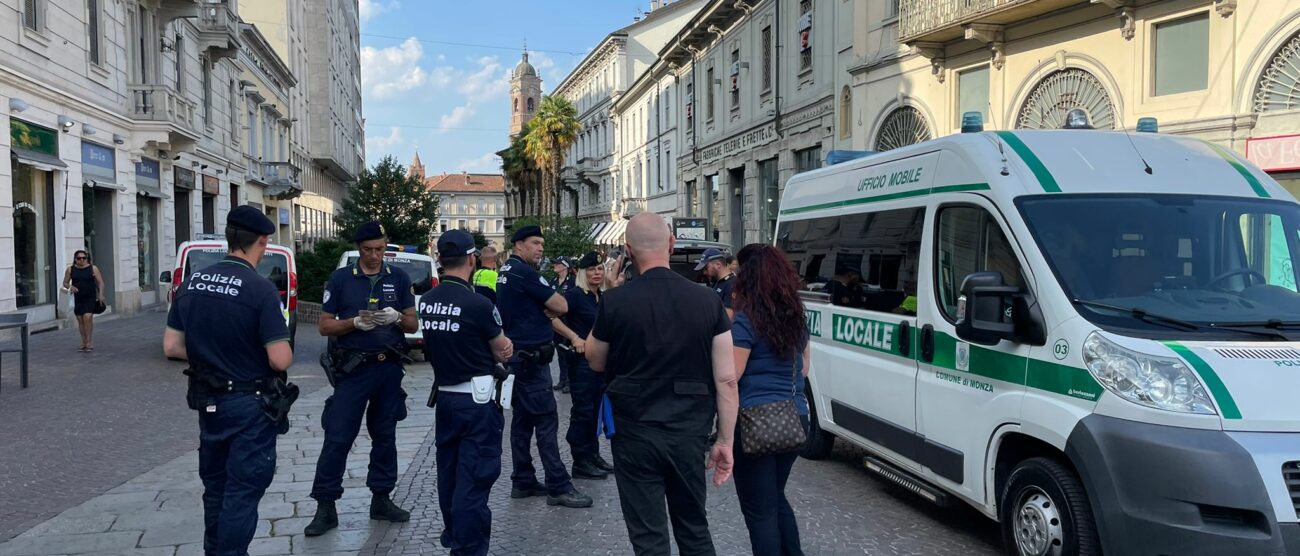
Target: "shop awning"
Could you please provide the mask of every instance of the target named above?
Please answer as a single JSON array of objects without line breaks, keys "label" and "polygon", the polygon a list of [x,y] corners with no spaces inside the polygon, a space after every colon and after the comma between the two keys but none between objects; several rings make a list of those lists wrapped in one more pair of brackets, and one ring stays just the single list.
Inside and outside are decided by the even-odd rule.
[{"label": "shop awning", "polygon": [[66,169],[67,165],[60,159],[53,156],[38,152],[20,148],[11,148],[11,157],[27,164],[38,167],[40,169],[51,171],[57,168],[62,168]]},{"label": "shop awning", "polygon": [[593,224],[589,230],[586,238],[595,243],[596,243],[601,233],[610,222],[599,222]]},{"label": "shop awning", "polygon": [[626,219],[609,223],[601,233],[595,243],[599,245],[617,246],[623,244],[627,223]]}]

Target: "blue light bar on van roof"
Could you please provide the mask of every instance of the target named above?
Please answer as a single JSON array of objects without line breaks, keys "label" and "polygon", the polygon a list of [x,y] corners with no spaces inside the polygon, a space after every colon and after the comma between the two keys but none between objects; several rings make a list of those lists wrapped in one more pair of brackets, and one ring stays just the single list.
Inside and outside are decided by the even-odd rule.
[{"label": "blue light bar on van roof", "polygon": [[1143,117],[1138,119],[1136,131],[1148,133],[1158,133],[1158,122],[1156,118],[1152,117]]},{"label": "blue light bar on van roof", "polygon": [[965,112],[962,116],[961,129],[961,133],[975,133],[983,131],[983,113],[975,111]]},{"label": "blue light bar on van roof", "polygon": [[828,166],[864,157],[876,153],[872,151],[836,150],[832,150],[827,153],[826,162]]}]

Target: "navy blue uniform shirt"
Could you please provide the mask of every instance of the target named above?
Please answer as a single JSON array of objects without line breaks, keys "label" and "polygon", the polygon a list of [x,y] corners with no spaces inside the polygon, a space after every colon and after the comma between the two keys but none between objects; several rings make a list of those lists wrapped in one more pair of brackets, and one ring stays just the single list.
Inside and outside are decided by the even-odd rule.
[{"label": "navy blue uniform shirt", "polygon": [[[782,357],[778,355],[769,341],[758,334],[746,313],[737,312],[731,327],[734,346],[751,350],[738,386],[741,408],[749,408],[768,403],[789,400],[793,397],[797,411],[801,415],[808,415],[807,401],[803,394],[804,382],[802,371],[802,349],[790,357]],[[802,345],[806,345],[807,339],[806,335]]]},{"label": "navy blue uniform shirt", "polygon": [[720,297],[724,308],[728,309],[732,308],[732,290],[734,286],[734,275],[730,275],[712,284],[712,288]]},{"label": "navy blue uniform shirt", "polygon": [[273,373],[265,348],[272,343],[289,340],[284,311],[276,287],[244,260],[229,255],[222,261],[191,273],[171,306],[167,320],[167,327],[183,333],[189,360],[210,366],[225,380],[247,381],[264,379]]},{"label": "navy blue uniform shirt", "polygon": [[489,342],[501,335],[501,318],[495,306],[486,298],[475,292],[470,284],[459,278],[448,276],[438,286],[421,297],[418,310],[426,360],[430,362],[434,370],[436,386],[445,386],[463,383],[474,377],[489,374],[496,363]]},{"label": "navy blue uniform shirt", "polygon": [[562,321],[576,334],[582,338],[586,338],[592,330],[599,308],[599,294],[585,291],[576,286],[563,293],[568,305],[568,312],[562,317]]},{"label": "navy blue uniform shirt", "polygon": [[[372,299],[378,311],[390,306],[400,313],[415,306],[412,284],[408,275],[401,269],[385,263],[374,280],[361,269],[358,263],[335,270],[326,286],[321,312],[333,314],[338,320],[349,320],[358,315],[359,311],[367,309]],[[338,337],[338,345],[343,348],[371,352],[377,352],[391,346],[404,346],[405,338],[398,322],[387,326],[378,326],[370,331],[357,330]]]},{"label": "navy blue uniform shirt", "polygon": [[503,322],[505,332],[515,345],[516,350],[545,344],[553,340],[554,334],[549,317],[544,313],[545,303],[555,292],[550,285],[533,267],[516,256],[511,256],[499,271],[497,292],[499,309]]}]

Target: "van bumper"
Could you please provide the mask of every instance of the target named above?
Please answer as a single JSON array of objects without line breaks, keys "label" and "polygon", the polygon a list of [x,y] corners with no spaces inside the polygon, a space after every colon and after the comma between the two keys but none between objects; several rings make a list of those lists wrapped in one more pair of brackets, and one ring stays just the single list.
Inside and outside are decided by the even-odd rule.
[{"label": "van bumper", "polygon": [[[1289,498],[1275,507],[1264,481],[1280,484],[1285,495],[1280,465],[1270,476],[1262,476],[1255,458],[1230,433],[1141,423],[1092,414],[1078,423],[1068,439],[1066,451],[1087,489],[1105,553],[1151,555],[1244,554],[1300,556],[1300,527],[1294,512],[1282,513],[1278,507],[1291,508]],[[1279,445],[1297,446],[1300,434],[1276,433]]]}]

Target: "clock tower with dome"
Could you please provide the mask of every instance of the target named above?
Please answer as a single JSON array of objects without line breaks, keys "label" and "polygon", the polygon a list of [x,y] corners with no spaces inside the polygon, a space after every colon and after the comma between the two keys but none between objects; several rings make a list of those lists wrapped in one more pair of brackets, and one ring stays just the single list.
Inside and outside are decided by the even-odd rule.
[{"label": "clock tower with dome", "polygon": [[529,62],[526,50],[513,72],[511,82],[511,120],[510,133],[512,137],[519,135],[527,123],[534,117],[536,110],[540,104],[542,93],[542,82],[534,66]]}]

